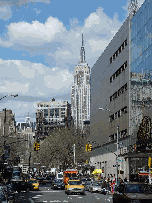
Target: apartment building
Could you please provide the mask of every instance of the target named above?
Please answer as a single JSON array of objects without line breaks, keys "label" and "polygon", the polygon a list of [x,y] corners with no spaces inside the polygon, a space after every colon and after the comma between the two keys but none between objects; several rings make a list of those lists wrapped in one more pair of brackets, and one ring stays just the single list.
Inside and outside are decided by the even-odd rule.
[{"label": "apartment building", "polygon": [[71,118],[71,104],[68,103],[68,101],[55,101],[54,97],[51,101],[47,102],[37,102],[36,105],[36,126],[37,136],[40,135],[40,137],[42,136],[46,136],[48,135],[50,130],[55,127],[69,127]]},{"label": "apartment building", "polygon": [[0,135],[3,136],[13,135],[14,132],[16,132],[16,127],[15,114],[11,112],[13,111],[10,109],[5,109],[7,108],[3,109],[0,113]]}]

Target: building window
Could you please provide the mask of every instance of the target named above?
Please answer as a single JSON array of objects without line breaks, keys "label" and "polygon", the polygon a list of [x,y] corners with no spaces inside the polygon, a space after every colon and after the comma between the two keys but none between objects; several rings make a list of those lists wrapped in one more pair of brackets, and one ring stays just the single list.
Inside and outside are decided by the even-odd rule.
[{"label": "building window", "polygon": [[124,71],[127,66],[127,61],[113,74],[110,78],[110,83]]},{"label": "building window", "polygon": [[112,62],[112,56],[110,59],[110,65]]},{"label": "building window", "polygon": [[54,115],[54,109],[50,109],[50,117],[53,117]]}]

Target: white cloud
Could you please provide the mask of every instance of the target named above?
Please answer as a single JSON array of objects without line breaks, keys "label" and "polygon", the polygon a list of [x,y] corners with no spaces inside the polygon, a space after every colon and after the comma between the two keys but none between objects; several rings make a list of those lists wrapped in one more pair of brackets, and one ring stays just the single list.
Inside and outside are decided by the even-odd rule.
[{"label": "white cloud", "polygon": [[108,41],[100,40],[96,40],[92,39],[88,41],[92,49],[92,52],[94,52],[98,50],[101,50],[103,48],[101,47],[106,47],[108,43]]},{"label": "white cloud", "polygon": [[[44,24],[34,20],[32,23],[22,22],[10,23],[7,28],[7,31],[8,35],[6,39],[0,37],[0,46],[9,47],[13,50],[24,51],[25,54],[32,56],[36,56],[43,55],[46,63],[50,64],[50,68],[40,63],[33,63],[29,61],[13,60],[0,60],[1,76],[1,86],[0,91],[3,94],[17,93],[26,97],[30,101],[30,97],[47,98],[51,98],[59,95],[70,94],[70,88],[72,83],[73,77],[72,73],[74,66],[78,63],[80,54],[80,49],[82,42],[82,29],[84,36],[84,44],[87,62],[91,68],[102,53],[116,32],[122,24],[118,19],[117,13],[114,15],[112,19],[105,14],[102,8],[98,8],[95,12],[89,15],[85,20],[83,26],[80,26],[77,19],[73,19],[71,22],[71,27],[69,31],[64,27],[63,23],[56,18],[49,17]],[[13,104],[8,103],[8,106],[18,112],[17,115],[25,115],[25,112],[35,112],[34,102],[28,105],[24,102],[17,102],[13,101]],[[28,2],[27,0],[23,2]]]},{"label": "white cloud", "polygon": [[[40,46],[44,44],[45,43],[51,42],[54,38],[56,34],[64,32],[66,29],[63,25],[62,21],[61,23],[57,18],[54,18],[50,16],[46,21],[44,24],[39,22],[40,21],[34,21],[31,23],[24,22],[10,23],[8,27],[8,29],[9,41],[15,44],[15,43],[19,43],[21,45],[33,47],[31,46]],[[5,47],[5,43],[7,42],[3,42],[3,44]],[[2,39],[1,42],[2,44]]]},{"label": "white cloud", "polygon": [[[44,24],[37,21],[33,21],[32,23],[24,22],[10,23],[8,26],[8,41],[0,40],[0,45],[6,47],[10,47],[14,50],[28,52],[30,56],[41,55],[45,56],[45,61],[52,66],[68,67],[70,68],[68,64],[71,64],[71,68],[78,63],[80,55],[80,49],[82,42],[81,35],[83,29],[84,37],[84,43],[86,54],[86,58],[87,64],[88,62],[91,68],[95,62],[104,50],[114,35],[115,32],[119,29],[122,24],[118,19],[117,13],[114,15],[113,20],[104,13],[103,8],[99,7],[96,12],[92,13],[85,19],[84,26],[80,26],[76,23],[74,28],[74,24],[68,32],[62,22],[57,19],[50,16]],[[33,70],[31,70],[31,76],[28,77],[33,77]],[[77,18],[72,21],[77,22]]]},{"label": "white cloud", "polygon": [[5,109],[3,108],[11,109],[14,114],[15,112],[15,118],[16,122],[18,122],[25,121],[25,117],[29,115],[27,114],[30,113],[31,120],[34,121],[35,121],[36,104],[36,102],[26,101],[17,101],[15,97],[13,100],[8,100],[11,99],[7,97],[7,100],[2,102],[1,103],[1,108],[0,110]]},{"label": "white cloud", "polygon": [[7,5],[5,6],[1,6],[0,9],[0,19],[6,20],[10,18],[11,18],[12,14],[11,13],[11,7]]},{"label": "white cloud", "polygon": [[29,83],[26,83],[26,82],[23,84],[22,84],[18,82],[11,82],[4,80],[3,85],[0,86],[0,90],[1,94],[3,92],[9,92],[13,93],[20,92],[23,94],[27,93],[29,89]]},{"label": "white cloud", "polygon": [[[32,3],[41,2],[48,4],[52,3],[51,2],[51,0],[12,0],[14,1],[10,0],[4,0],[6,1],[1,0],[0,3],[0,19],[7,20],[12,17],[12,15],[11,6],[15,6],[18,7],[28,3]],[[41,11],[36,9],[34,9],[36,14],[38,15]]]},{"label": "white cloud", "polygon": [[42,2],[47,4],[51,3],[51,0],[5,0],[3,1],[4,0],[0,1],[0,6],[10,5],[11,6],[21,6],[25,4],[34,2],[34,3],[38,2]]},{"label": "white cloud", "polygon": [[87,28],[90,28],[91,26],[96,24],[100,24],[100,18],[97,13],[91,13],[89,17],[85,20],[85,25],[83,25]]},{"label": "white cloud", "polygon": [[53,69],[46,66],[42,64],[32,63],[28,61],[10,60],[2,60],[1,58],[0,62],[1,74],[1,81],[0,92],[5,93],[5,92],[16,93],[23,95],[41,96],[44,95],[46,96],[50,94],[54,94],[58,95],[60,91],[61,92],[69,93],[73,77],[71,73],[66,69],[55,67]]}]

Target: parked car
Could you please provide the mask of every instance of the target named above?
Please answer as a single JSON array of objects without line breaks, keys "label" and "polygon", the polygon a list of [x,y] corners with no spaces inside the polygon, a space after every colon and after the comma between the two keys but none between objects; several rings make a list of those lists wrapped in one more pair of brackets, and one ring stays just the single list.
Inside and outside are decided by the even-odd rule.
[{"label": "parked car", "polygon": [[63,180],[57,179],[54,181],[54,183],[52,188],[53,190],[58,189],[64,189],[65,187],[64,182],[63,184]]},{"label": "parked car", "polygon": [[11,184],[7,184],[9,185],[5,185],[5,191],[8,202],[10,200],[12,200],[10,201],[14,203],[15,201],[15,192]]},{"label": "parked car", "polygon": [[96,182],[92,182],[89,187],[89,192],[101,192],[101,187],[100,183]]},{"label": "parked car", "polygon": [[69,195],[70,194],[83,194],[84,196],[85,193],[84,186],[83,186],[81,181],[79,180],[69,180],[67,184],[65,186],[65,194]]},{"label": "parked car", "polygon": [[37,182],[38,180],[39,184],[46,184],[46,178],[42,177],[37,177]]},{"label": "parked car", "polygon": [[47,176],[46,179],[46,183],[51,183],[52,184],[54,180],[54,178],[50,176]]},{"label": "parked car", "polygon": [[81,178],[82,184],[85,185],[85,183],[90,182],[91,184],[91,178]]},{"label": "parked car", "polygon": [[39,182],[35,179],[30,179],[28,182],[29,185],[31,190],[39,190]]},{"label": "parked car", "polygon": [[110,191],[105,188],[102,188],[100,193],[105,195],[109,193]]},{"label": "parked car", "polygon": [[4,191],[0,190],[0,202],[3,203],[7,203],[7,201],[8,203],[7,198],[5,194]]},{"label": "parked car", "polygon": [[19,192],[24,191],[29,192],[30,188],[30,185],[26,182],[22,180],[15,180],[13,181],[12,182],[12,186],[13,190]]},{"label": "parked car", "polygon": [[127,182],[127,183],[119,185],[116,189],[113,195],[113,203],[123,203],[121,202],[132,203],[130,202],[135,203],[151,203],[152,201],[152,192],[147,193],[145,188],[147,187],[147,184],[138,182]]},{"label": "parked car", "polygon": [[85,182],[84,186],[85,190],[85,191],[89,191],[89,189],[91,182],[87,182],[89,181]]}]

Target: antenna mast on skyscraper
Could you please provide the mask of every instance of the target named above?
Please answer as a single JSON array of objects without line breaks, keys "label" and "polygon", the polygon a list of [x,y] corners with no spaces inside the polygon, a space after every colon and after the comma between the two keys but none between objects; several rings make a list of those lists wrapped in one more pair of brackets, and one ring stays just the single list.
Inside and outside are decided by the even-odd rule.
[{"label": "antenna mast on skyscraper", "polygon": [[137,13],[137,12],[139,9],[139,4],[137,0],[129,0],[128,10],[129,16],[131,13],[134,17],[135,13]]},{"label": "antenna mast on skyscraper", "polygon": [[82,45],[80,55],[81,59],[81,63],[84,63],[85,61],[85,53],[84,46],[83,33],[82,35]]}]

